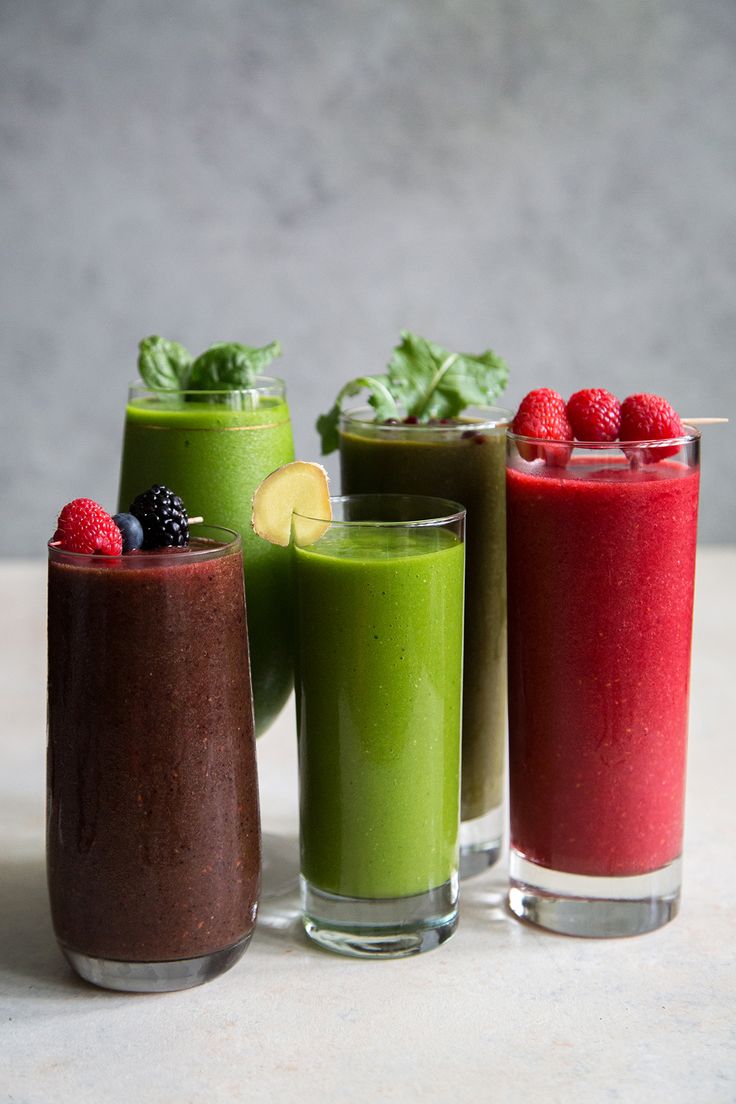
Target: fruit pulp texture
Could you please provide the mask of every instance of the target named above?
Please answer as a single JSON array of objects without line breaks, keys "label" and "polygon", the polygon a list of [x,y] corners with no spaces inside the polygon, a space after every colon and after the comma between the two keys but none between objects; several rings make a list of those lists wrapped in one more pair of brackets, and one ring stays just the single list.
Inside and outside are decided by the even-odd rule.
[{"label": "fruit pulp texture", "polygon": [[529,860],[555,870],[594,876],[637,875],[660,868],[681,854],[699,471],[666,461],[634,472],[627,467],[573,460],[565,471],[508,471],[509,705],[512,845]]},{"label": "fruit pulp texture", "polygon": [[358,527],[347,536],[334,525],[316,545],[295,549],[298,629],[297,690],[302,874],[314,887],[340,895],[370,899],[399,897],[422,893],[447,882],[457,867],[464,546],[456,536],[442,529],[393,532]]},{"label": "fruit pulp texture", "polygon": [[241,533],[245,571],[251,663],[257,734],[264,732],[280,712],[291,690],[293,675],[292,637],[293,629],[291,581],[288,552],[257,537],[251,529],[251,499],[257,486],[267,474],[295,457],[288,407],[282,399],[265,397],[252,411],[235,411],[220,405],[173,400],[172,408],[142,399],[127,406],[118,509],[126,511],[135,496],[155,483],[164,483],[182,497],[190,516],[202,516],[207,523],[227,526]]},{"label": "fruit pulp texture", "polygon": [[63,946],[90,956],[123,961],[164,961],[205,955],[239,941],[254,928],[260,877],[260,826],[241,561],[237,552],[216,558],[177,563],[184,550],[156,556],[151,566],[127,568],[126,557],[105,562],[102,556],[49,565],[49,605],[47,855],[52,916],[57,937]]},{"label": "fruit pulp texture", "polygon": [[462,437],[472,423],[459,432],[439,431],[430,426],[409,427],[401,435],[394,429],[381,438],[380,427],[369,424],[367,431],[341,432],[340,444],[342,493],[388,493],[429,494],[455,500],[466,507],[466,592],[463,697],[461,811],[463,821],[479,817],[502,804],[503,793],[506,726],[506,630],[505,431],[497,430],[484,431],[475,436]]}]

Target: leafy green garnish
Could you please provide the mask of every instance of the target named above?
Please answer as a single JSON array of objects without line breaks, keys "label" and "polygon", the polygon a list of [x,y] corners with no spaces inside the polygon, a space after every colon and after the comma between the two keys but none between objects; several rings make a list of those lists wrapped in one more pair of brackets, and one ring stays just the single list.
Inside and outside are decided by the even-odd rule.
[{"label": "leafy green garnish", "polygon": [[141,378],[151,390],[173,390],[186,389],[192,364],[192,358],[188,351],[179,343],[167,340],[159,336],[153,335],[139,341],[138,367]]},{"label": "leafy green garnish", "polygon": [[251,387],[257,377],[281,352],[281,345],[275,341],[263,347],[253,347],[237,343],[222,342],[214,345],[194,359],[182,345],[155,335],[142,340],[139,345],[138,367],[141,377],[150,389],[159,391],[176,390],[236,390]]},{"label": "leafy green garnish", "polygon": [[376,421],[384,421],[397,415],[398,411],[396,400],[387,377],[381,376],[358,377],[344,386],[339,393],[334,405],[327,413],[319,416],[316,423],[317,430],[321,438],[321,451],[324,456],[339,448],[339,436],[338,429],[342,401],[346,398],[354,396],[366,388],[370,392],[368,401],[376,412]]},{"label": "leafy green garnish", "polygon": [[263,347],[253,347],[236,343],[217,343],[197,357],[192,366],[189,384],[190,388],[204,390],[238,389],[250,387],[258,375],[271,363],[274,358],[281,355],[281,345],[275,341]]},{"label": "leafy green garnish", "polygon": [[343,400],[365,389],[369,391],[368,401],[375,411],[375,421],[379,422],[399,416],[400,408],[423,423],[433,419],[457,417],[469,406],[489,404],[504,390],[508,381],[508,369],[505,361],[489,349],[481,354],[453,353],[409,331],[402,331],[400,343],[394,350],[385,375],[361,377],[351,381],[342,388],[329,412],[319,417],[316,426],[321,438],[322,454],[328,454],[339,447],[338,427]]}]

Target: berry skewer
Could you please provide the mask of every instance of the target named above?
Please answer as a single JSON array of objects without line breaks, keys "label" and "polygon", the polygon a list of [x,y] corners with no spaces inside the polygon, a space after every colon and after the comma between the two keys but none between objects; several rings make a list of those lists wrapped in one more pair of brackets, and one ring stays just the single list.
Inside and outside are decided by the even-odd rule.
[{"label": "berry skewer", "polygon": [[167,548],[187,548],[190,540],[189,524],[204,522],[202,517],[189,518],[182,499],[168,488],[159,483],[135,498],[128,511],[111,516],[97,503],[89,499],[75,499],[64,507],[58,517],[56,530],[49,545],[66,551],[113,556],[140,551],[149,551]]},{"label": "berry skewer", "polygon": [[[684,416],[680,419],[685,424],[696,426],[704,426],[724,424],[728,424],[731,419],[724,417],[690,417]],[[494,424],[499,428],[511,426],[513,422],[507,421],[500,421]],[[195,518],[190,520],[194,522]]]},{"label": "berry skewer", "polygon": [[[629,396],[622,404],[611,392],[601,389],[586,389],[576,392],[566,403],[558,393],[545,387],[531,392],[522,400],[511,426],[516,433],[533,437],[597,442],[662,440],[683,436],[685,424],[700,426],[728,423],[728,418],[714,417],[681,418],[670,404],[660,396],[642,393]],[[667,455],[662,451],[660,459]]]}]

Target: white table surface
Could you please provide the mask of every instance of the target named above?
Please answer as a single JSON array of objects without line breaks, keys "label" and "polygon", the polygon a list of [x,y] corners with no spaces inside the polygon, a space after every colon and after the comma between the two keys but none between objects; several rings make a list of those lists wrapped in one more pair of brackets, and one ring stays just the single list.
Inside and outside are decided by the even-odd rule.
[{"label": "white table surface", "polygon": [[4,562],[0,566],[2,729],[0,736],[0,1100],[20,1104],[276,1101],[610,1101],[702,1104],[736,1101],[736,699],[736,550],[706,548],[700,554],[694,650],[684,896],[680,917],[661,931],[634,939],[591,941],[556,936],[515,921],[504,908],[505,868],[498,867],[462,885],[461,926],[447,945],[414,959],[376,963],[343,959],[312,948],[301,934],[295,887],[297,865],[294,721],[291,707],[258,746],[267,867],[259,924],[250,948],[236,968],[208,985],[178,994],[135,996],[103,992],[75,979],[55,946],[47,908],[43,848],[45,665],[43,563]]}]

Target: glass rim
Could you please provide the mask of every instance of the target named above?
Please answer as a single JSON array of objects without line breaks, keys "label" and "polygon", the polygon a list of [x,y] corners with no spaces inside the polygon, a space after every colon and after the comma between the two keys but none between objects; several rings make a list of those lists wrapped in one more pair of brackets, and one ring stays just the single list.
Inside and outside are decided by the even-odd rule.
[{"label": "glass rim", "polygon": [[228,539],[214,547],[193,549],[187,546],[174,552],[169,548],[148,550],[140,555],[125,553],[113,556],[96,553],[82,553],[59,548],[50,541],[46,542],[50,560],[59,559],[76,563],[88,562],[90,566],[99,566],[122,563],[127,567],[144,567],[154,562],[158,563],[165,562],[174,566],[184,563],[215,558],[242,551],[242,538],[240,533],[227,527],[203,522],[197,522],[190,526],[190,535],[201,529],[227,535]]},{"label": "glass rim", "polygon": [[330,507],[348,502],[367,503],[372,500],[394,502],[401,500],[417,501],[450,507],[450,511],[425,518],[394,520],[376,518],[360,519],[348,519],[320,517],[310,513],[304,513],[295,509],[292,516],[305,520],[319,522],[326,522],[330,525],[349,527],[368,527],[393,529],[402,528],[438,527],[457,523],[466,519],[466,508],[456,501],[435,496],[400,494],[367,493],[330,496]]},{"label": "glass rim", "polygon": [[206,389],[187,388],[158,389],[150,387],[139,378],[128,383],[128,397],[132,397],[134,393],[158,396],[178,396],[182,395],[205,396],[220,396],[258,394],[268,392],[269,390],[280,391],[285,394],[286,384],[283,378],[275,376],[257,375],[251,387]]},{"label": "glass rim", "polygon": [[[496,417],[474,418],[465,423],[408,423],[387,424],[375,421],[375,410],[367,403],[340,412],[340,427],[346,422],[364,427],[369,426],[388,434],[399,431],[408,433],[415,432],[420,433],[430,431],[450,434],[465,432],[470,428],[476,430],[505,428],[511,424],[514,414],[513,410],[500,406],[479,404],[467,406],[466,410],[492,413]],[[356,416],[363,412],[371,414],[371,418],[363,418]]]},{"label": "glass rim", "polygon": [[593,450],[613,450],[622,451],[630,448],[639,449],[669,446],[675,446],[682,447],[700,440],[702,435],[698,429],[685,423],[684,427],[689,431],[679,436],[661,439],[621,440],[617,439],[613,441],[585,441],[574,439],[532,437],[516,433],[510,427],[507,431],[507,439],[527,444],[548,446],[555,445],[562,445],[573,448],[581,448]]}]

